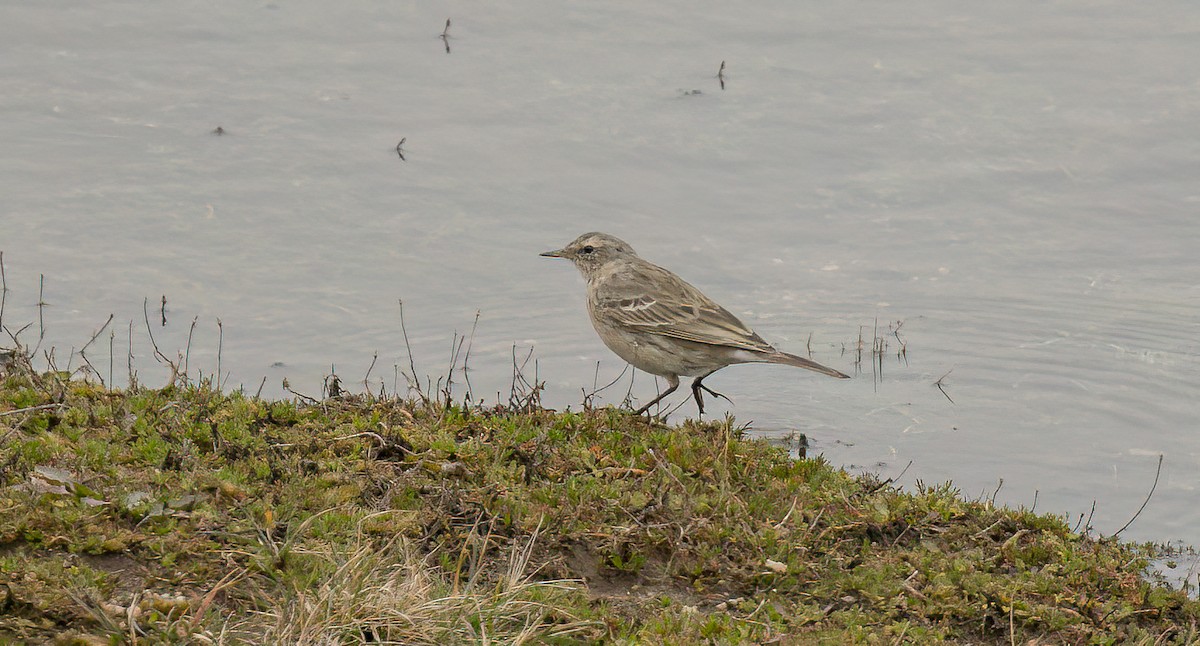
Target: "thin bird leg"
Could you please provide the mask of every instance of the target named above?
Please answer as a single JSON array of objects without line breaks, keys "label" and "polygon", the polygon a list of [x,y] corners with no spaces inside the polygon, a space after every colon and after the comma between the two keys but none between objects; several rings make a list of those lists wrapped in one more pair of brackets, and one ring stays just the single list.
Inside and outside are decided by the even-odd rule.
[{"label": "thin bird leg", "polygon": [[654,399],[649,402],[642,407],[635,411],[635,415],[640,415],[645,413],[653,406],[676,390],[680,384],[678,377],[674,376],[667,376],[669,387],[668,389],[660,394]]},{"label": "thin bird leg", "polygon": [[702,384],[702,380],[717,371],[715,369],[696,378],[693,382],[691,388],[698,407],[699,414],[703,415],[704,409],[703,398],[700,391],[702,390],[707,392],[715,397],[723,398],[727,401],[732,402],[727,396],[717,392]]}]

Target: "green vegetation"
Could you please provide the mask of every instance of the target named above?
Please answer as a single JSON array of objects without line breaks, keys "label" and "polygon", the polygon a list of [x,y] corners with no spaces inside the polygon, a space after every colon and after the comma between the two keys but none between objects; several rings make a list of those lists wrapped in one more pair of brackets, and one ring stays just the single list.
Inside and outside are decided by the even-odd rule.
[{"label": "green vegetation", "polygon": [[192,385],[118,391],[13,366],[0,376],[0,641],[76,644],[453,643],[984,643],[1184,644],[1200,640],[1200,603],[1148,578],[1149,547],[1075,534],[1063,519],[966,500],[948,484],[903,491],[869,477],[851,476],[819,459],[794,460],[769,443],[746,439],[732,420],[665,427],[611,408],[576,412],[468,408],[347,394],[316,403],[266,401]]}]

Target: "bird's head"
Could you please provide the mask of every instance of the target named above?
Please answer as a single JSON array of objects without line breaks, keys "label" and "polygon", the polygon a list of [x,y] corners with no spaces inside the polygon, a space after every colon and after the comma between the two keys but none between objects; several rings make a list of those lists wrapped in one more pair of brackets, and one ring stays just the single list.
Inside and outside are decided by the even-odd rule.
[{"label": "bird's head", "polygon": [[597,232],[590,232],[582,235],[563,248],[558,250],[544,252],[539,255],[547,257],[564,258],[572,261],[585,277],[590,276],[601,267],[610,262],[624,258],[636,258],[637,254],[627,243],[613,236]]}]

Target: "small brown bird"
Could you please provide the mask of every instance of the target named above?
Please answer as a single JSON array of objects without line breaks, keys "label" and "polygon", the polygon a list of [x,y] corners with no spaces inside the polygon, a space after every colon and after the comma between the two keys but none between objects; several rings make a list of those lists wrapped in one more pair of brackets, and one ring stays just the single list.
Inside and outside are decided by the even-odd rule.
[{"label": "small brown bird", "polygon": [[845,374],[802,357],[782,352],[773,347],[729,312],[672,272],[641,259],[627,243],[611,235],[594,232],[584,234],[562,249],[545,252],[540,255],[571,260],[587,280],[587,305],[592,324],[607,347],[637,369],[666,378],[669,388],[636,412],[641,415],[678,388],[680,376],[695,376],[691,389],[700,413],[704,412],[701,389],[716,397],[728,398],[703,385],[702,380],[718,370],[731,364],[760,362],[786,364],[808,369],[837,378],[849,378]]}]

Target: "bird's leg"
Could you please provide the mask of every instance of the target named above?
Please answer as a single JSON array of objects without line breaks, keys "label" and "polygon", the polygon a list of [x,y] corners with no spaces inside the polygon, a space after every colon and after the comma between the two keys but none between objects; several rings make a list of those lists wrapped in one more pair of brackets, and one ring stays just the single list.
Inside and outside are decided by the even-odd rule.
[{"label": "bird's leg", "polygon": [[647,412],[650,408],[675,391],[678,387],[680,382],[677,376],[671,375],[667,375],[666,378],[668,381],[669,388],[665,391],[636,411],[635,410],[635,415],[640,415]]},{"label": "bird's leg", "polygon": [[717,371],[715,369],[696,378],[693,382],[691,387],[693,395],[698,407],[699,414],[703,415],[704,411],[703,398],[700,391],[703,390],[716,397],[722,398],[732,403],[732,401],[726,396],[713,390],[702,384],[702,380]]}]

